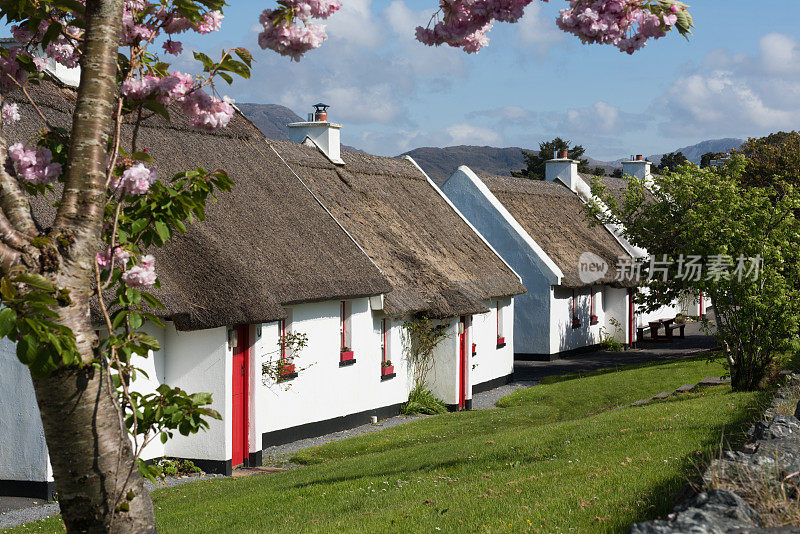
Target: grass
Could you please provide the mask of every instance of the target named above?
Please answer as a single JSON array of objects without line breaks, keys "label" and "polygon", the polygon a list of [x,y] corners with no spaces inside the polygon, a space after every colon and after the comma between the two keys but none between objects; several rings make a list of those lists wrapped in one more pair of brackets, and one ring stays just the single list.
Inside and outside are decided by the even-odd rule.
[{"label": "grass", "polygon": [[[768,394],[731,392],[728,386],[715,387],[635,408],[610,409],[723,372],[720,364],[691,359],[569,380],[514,393],[502,400],[503,409],[440,415],[298,453],[296,459],[308,465],[283,474],[201,482],[154,492],[160,532],[272,532],[276,531],[395,532],[625,532],[631,523],[666,514],[672,508],[674,496],[697,471],[696,465],[717,447],[722,433],[736,439],[754,417]],[[57,518],[22,526],[10,532],[64,532]]]}]

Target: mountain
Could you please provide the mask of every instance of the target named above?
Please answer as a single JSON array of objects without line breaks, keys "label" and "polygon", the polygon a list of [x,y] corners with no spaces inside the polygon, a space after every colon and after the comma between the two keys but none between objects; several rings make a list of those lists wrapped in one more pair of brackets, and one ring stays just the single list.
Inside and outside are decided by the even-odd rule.
[{"label": "mountain", "polygon": [[[671,152],[681,152],[686,156],[688,160],[699,165],[702,155],[709,152],[729,152],[732,150],[740,148],[745,141],[741,139],[733,138],[717,139],[704,141],[693,145],[677,149]],[[662,154],[648,156],[648,159],[656,164],[660,164]]]},{"label": "mountain", "polygon": [[[415,160],[437,185],[443,184],[460,165],[466,165],[479,174],[510,175],[510,171],[518,171],[525,168],[526,164],[522,152],[522,148],[517,147],[501,148],[485,146],[475,146],[461,145],[441,148],[437,147],[421,147],[404,153],[399,156],[409,155]],[[612,171],[613,166],[606,162],[586,158],[591,168],[599,166]]]},{"label": "mountain", "polygon": [[[290,130],[286,125],[293,122],[300,122],[305,120],[287,107],[275,104],[271,104],[237,103],[236,105],[245,116],[247,118],[264,133],[267,138],[279,140],[290,140]],[[341,149],[353,152],[361,152],[360,150],[350,146],[342,145]]]}]

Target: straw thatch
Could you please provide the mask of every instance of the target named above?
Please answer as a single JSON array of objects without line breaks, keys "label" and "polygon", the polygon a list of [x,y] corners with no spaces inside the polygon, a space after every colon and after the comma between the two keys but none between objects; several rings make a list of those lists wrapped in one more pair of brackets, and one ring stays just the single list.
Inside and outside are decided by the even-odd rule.
[{"label": "straw thatch", "polygon": [[583,203],[577,195],[561,183],[508,177],[482,175],[480,177],[491,191],[518,222],[561,270],[564,274],[561,285],[573,288],[588,286],[579,277],[579,257],[585,252],[596,254],[608,263],[609,269],[600,283],[615,284],[617,262],[619,257],[631,258],[610,232],[600,224],[592,226],[584,210]]},{"label": "straw thatch", "polygon": [[519,294],[525,291],[518,278],[470,227],[409,160],[343,152],[344,167],[333,165],[317,148],[283,141],[269,141],[275,149],[341,223],[386,275],[394,290],[386,296],[385,308],[387,313],[394,316],[417,313],[426,313],[435,317],[448,317],[488,311],[482,300]]},{"label": "straw thatch", "polygon": [[[138,147],[148,149],[155,159],[160,179],[164,180],[181,171],[202,167],[208,170],[225,169],[236,184],[231,193],[220,193],[217,202],[208,203],[205,222],[192,224],[186,234],[177,236],[163,249],[155,250],[156,266],[162,285],[155,293],[167,307],[160,315],[174,321],[178,329],[191,330],[243,323],[269,322],[286,316],[282,305],[363,297],[387,292],[392,289],[381,272],[270,149],[262,133],[238,112],[227,128],[213,134],[193,129],[178,111],[169,123],[157,116],[146,120],[138,133]],[[69,124],[72,95],[70,91],[47,84],[32,90],[33,97],[46,115],[62,125]],[[28,138],[41,124],[30,105],[25,104],[16,93],[9,98],[21,103],[22,127],[8,133],[11,139]],[[46,227],[53,213],[37,203],[37,210]]]}]

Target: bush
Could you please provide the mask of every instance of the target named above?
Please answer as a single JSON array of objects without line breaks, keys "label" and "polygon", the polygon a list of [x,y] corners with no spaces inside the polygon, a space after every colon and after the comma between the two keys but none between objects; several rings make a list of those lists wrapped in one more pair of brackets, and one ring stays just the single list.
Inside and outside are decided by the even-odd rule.
[{"label": "bush", "polygon": [[161,468],[163,476],[172,476],[187,475],[197,473],[202,473],[202,470],[189,460],[171,460],[164,458],[160,460],[159,465]]},{"label": "bush", "polygon": [[416,386],[410,391],[408,402],[402,405],[400,409],[401,413],[405,415],[426,414],[432,415],[436,414],[447,413],[447,406],[440,400],[436,398],[430,390],[427,390],[420,386]]}]

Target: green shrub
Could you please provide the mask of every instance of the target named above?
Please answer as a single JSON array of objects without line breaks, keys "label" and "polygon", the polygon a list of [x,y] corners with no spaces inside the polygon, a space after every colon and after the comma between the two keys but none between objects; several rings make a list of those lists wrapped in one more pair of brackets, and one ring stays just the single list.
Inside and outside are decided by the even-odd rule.
[{"label": "green shrub", "polygon": [[430,390],[427,390],[420,386],[416,386],[410,391],[408,402],[401,406],[400,410],[402,414],[409,415],[420,414],[439,414],[447,412],[447,407],[442,401],[436,398]]},{"label": "green shrub", "polygon": [[161,468],[163,476],[170,476],[187,475],[197,473],[202,473],[202,470],[191,461],[187,460],[171,460],[164,458],[159,461],[159,465]]}]

